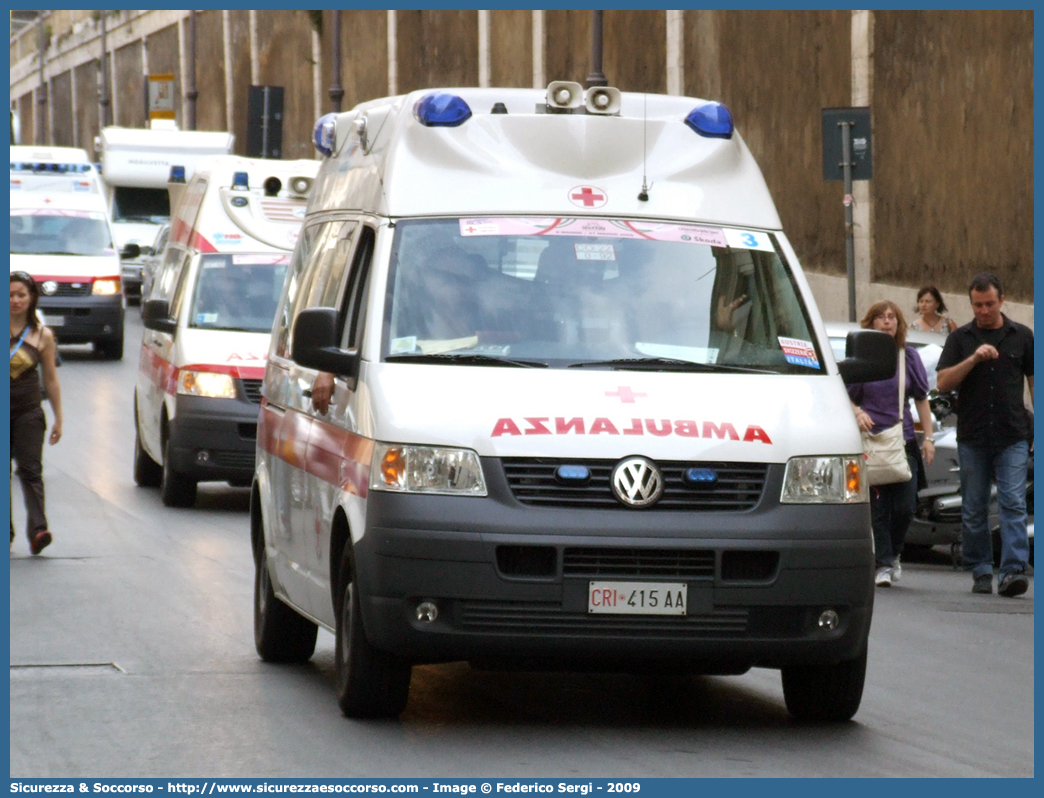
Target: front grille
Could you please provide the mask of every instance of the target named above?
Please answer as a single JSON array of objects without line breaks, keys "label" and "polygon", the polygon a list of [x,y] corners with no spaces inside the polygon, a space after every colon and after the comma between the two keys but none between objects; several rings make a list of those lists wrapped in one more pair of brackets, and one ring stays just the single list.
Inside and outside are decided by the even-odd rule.
[{"label": "front grille", "polygon": [[251,451],[246,452],[226,450],[211,450],[209,458],[209,463],[215,466],[229,468],[253,469],[255,464],[255,453]]},{"label": "front grille", "polygon": [[92,289],[92,283],[89,281],[80,283],[69,283],[61,282],[57,283],[57,289],[55,293],[44,295],[48,297],[72,297],[87,296],[91,295]]},{"label": "front grille", "polygon": [[456,605],[455,625],[462,630],[495,634],[533,634],[553,636],[590,636],[623,634],[633,637],[666,637],[683,639],[743,636],[747,632],[749,613],[747,608],[732,608],[716,610],[710,614],[683,616],[615,616],[565,612],[558,603],[541,602],[492,601],[461,601]]},{"label": "front grille", "polygon": [[91,314],[91,307],[75,307],[53,306],[49,305],[42,297],[39,306],[44,313],[49,316],[74,317],[85,317]]},{"label": "front grille", "polygon": [[242,379],[245,396],[248,401],[255,404],[260,404],[262,396],[262,386],[263,380],[259,379]]},{"label": "front grille", "polygon": [[715,555],[713,550],[688,550],[617,548],[565,548],[563,558],[563,576],[648,577],[713,578],[715,574]]},{"label": "front grille", "polygon": [[[611,473],[618,460],[589,461],[539,458],[503,458],[502,462],[513,496],[523,504],[543,506],[618,509],[622,506],[614,497],[610,488]],[[756,506],[762,494],[768,469],[766,464],[711,462],[659,462],[665,482],[664,491],[659,501],[647,510],[673,510],[730,512],[749,510]],[[591,479],[581,486],[564,484],[556,478],[556,469],[563,465],[584,465],[590,470]],[[694,466],[716,470],[718,479],[713,484],[690,487],[681,479],[685,471]]]}]

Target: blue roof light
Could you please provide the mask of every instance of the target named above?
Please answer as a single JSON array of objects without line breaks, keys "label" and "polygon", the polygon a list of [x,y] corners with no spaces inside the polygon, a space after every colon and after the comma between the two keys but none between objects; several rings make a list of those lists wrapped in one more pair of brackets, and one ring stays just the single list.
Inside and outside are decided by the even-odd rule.
[{"label": "blue roof light", "polygon": [[414,108],[414,113],[422,125],[430,127],[453,127],[461,125],[472,116],[471,109],[461,97],[447,93],[438,92],[426,95],[417,102]]},{"label": "blue roof light", "polygon": [[324,156],[331,156],[336,143],[336,113],[328,113],[318,119],[313,132],[313,143],[317,151]]},{"label": "blue roof light", "polygon": [[186,171],[184,165],[173,165],[171,168],[168,182],[173,183],[186,183]]},{"label": "blue roof light", "polygon": [[687,125],[700,135],[705,137],[730,139],[734,129],[731,113],[725,105],[717,102],[709,102],[692,110],[684,120]]},{"label": "blue roof light", "polygon": [[233,174],[233,183],[232,188],[239,190],[249,190],[248,172],[238,171]]}]

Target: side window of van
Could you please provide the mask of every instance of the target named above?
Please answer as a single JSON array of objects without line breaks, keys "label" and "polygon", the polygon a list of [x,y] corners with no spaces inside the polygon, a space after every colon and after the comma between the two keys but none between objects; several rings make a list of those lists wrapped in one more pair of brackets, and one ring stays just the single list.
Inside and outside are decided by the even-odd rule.
[{"label": "side window of van", "polygon": [[364,226],[361,231],[344,295],[344,301],[341,307],[341,319],[344,326],[342,341],[342,348],[356,348],[360,344],[362,331],[365,321],[370,268],[375,240],[375,233],[372,227]]},{"label": "side window of van", "polygon": [[178,270],[174,289],[173,296],[170,302],[170,313],[171,317],[177,319],[179,316],[180,308],[184,298],[188,281],[188,275],[191,270],[191,262],[192,258],[186,253]]},{"label": "side window of van", "polygon": [[309,261],[315,245],[324,226],[320,224],[305,227],[294,250],[293,257],[286,276],[286,285],[283,298],[276,315],[277,321],[273,345],[273,352],[276,357],[290,358],[290,337],[294,315],[293,310],[300,292],[302,280],[305,274],[305,266]]},{"label": "side window of van", "polygon": [[290,347],[289,341],[294,321],[302,309],[313,307],[337,307],[348,270],[349,257],[353,246],[357,222],[338,220],[321,224],[309,230],[311,238],[295,251],[295,261],[291,268],[299,269],[292,274],[280,328],[280,339],[277,343],[276,354],[283,357],[289,357]]}]

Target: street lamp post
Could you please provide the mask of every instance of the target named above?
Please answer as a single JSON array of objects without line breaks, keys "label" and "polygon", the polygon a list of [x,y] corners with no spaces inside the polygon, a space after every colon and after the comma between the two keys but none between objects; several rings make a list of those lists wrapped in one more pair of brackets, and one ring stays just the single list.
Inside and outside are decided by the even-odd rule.
[{"label": "street lamp post", "polygon": [[595,9],[592,13],[591,67],[591,71],[586,80],[586,88],[601,86],[607,86],[608,82],[602,71],[603,35],[603,11]]},{"label": "street lamp post", "polygon": [[187,101],[186,118],[186,129],[191,130],[196,130],[196,101],[198,94],[196,87],[196,27],[197,11],[191,10],[189,20],[189,31],[187,77],[187,83],[185,97]]},{"label": "street lamp post", "polygon": [[341,105],[344,93],[340,80],[341,70],[341,10],[333,10],[332,40],[332,74],[331,85],[328,91],[332,106],[332,110],[337,113],[341,113]]}]

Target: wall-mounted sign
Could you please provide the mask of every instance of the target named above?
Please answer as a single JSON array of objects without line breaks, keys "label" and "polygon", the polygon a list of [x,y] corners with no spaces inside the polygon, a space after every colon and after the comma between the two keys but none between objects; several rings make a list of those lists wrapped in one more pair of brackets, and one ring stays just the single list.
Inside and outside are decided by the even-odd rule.
[{"label": "wall-mounted sign", "polygon": [[148,79],[148,120],[159,119],[175,120],[175,111],[174,74],[149,74]]}]

